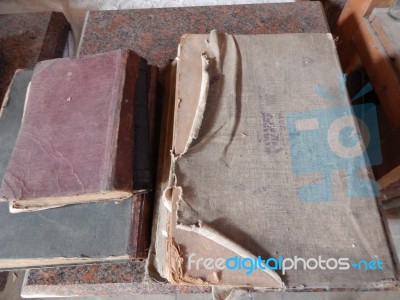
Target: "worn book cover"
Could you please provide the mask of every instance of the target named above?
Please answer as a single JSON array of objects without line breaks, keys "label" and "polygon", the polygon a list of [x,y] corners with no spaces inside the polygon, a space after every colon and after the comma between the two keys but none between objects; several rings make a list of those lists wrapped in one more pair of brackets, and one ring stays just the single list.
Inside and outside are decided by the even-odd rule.
[{"label": "worn book cover", "polygon": [[12,156],[8,165],[0,191],[0,197],[8,201],[12,212],[43,209],[71,204],[107,200],[121,200],[131,197],[133,193],[133,174],[135,102],[141,63],[141,59],[132,51],[116,51],[107,53],[71,59],[57,59],[40,62],[35,68],[31,84],[21,127]]},{"label": "worn book cover", "polygon": [[380,8],[378,7],[373,9],[373,10],[368,18],[374,31],[375,31],[384,49],[391,61],[399,77],[400,77],[400,25],[388,12],[388,8]]},{"label": "worn book cover", "polygon": [[143,238],[141,228],[145,225],[137,222],[140,211],[138,206],[143,202],[145,195],[134,195],[133,197],[117,202],[107,201],[74,205],[33,212],[24,212],[16,214],[10,213],[6,202],[0,203],[0,255],[0,269],[10,269],[75,264],[85,264],[99,262],[123,261],[138,257],[143,258],[146,252],[146,239]]},{"label": "worn book cover", "polygon": [[8,89],[5,94],[5,97],[0,109],[0,176],[0,183],[3,178],[16,141],[19,130],[20,129],[26,96],[27,88],[32,77],[33,70],[26,70],[18,69],[15,74]]},{"label": "worn book cover", "polygon": [[350,106],[333,39],[330,34],[229,35],[213,32],[209,35],[183,35],[178,51],[176,76],[175,109],[169,183],[160,200],[156,223],[155,257],[152,262],[160,275],[177,284],[259,287],[277,289],[363,289],[396,286],[395,265],[376,197],[378,190],[369,166],[380,163],[379,139],[375,108],[371,105]]}]

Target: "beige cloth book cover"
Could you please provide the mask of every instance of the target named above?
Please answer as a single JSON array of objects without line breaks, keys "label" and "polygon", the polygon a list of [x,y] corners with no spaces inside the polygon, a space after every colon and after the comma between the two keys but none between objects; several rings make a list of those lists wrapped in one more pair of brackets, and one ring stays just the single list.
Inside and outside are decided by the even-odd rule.
[{"label": "beige cloth book cover", "polygon": [[[365,151],[376,150],[376,128],[366,128],[371,122],[356,120],[351,111],[333,39],[330,34],[288,34],[243,36],[213,33],[209,35],[184,35],[178,50],[176,76],[175,110],[169,182],[163,193],[157,215],[154,263],[160,275],[177,284],[262,287],[275,289],[294,288],[355,288],[386,287],[395,283],[394,263],[374,192],[375,185],[369,167],[380,159],[367,158]],[[259,267],[251,268],[258,257],[265,262]],[[361,133],[365,138],[365,129],[370,129],[365,145],[361,139]],[[371,107],[365,107],[367,118],[371,113]],[[297,259],[297,269],[290,263]]]}]

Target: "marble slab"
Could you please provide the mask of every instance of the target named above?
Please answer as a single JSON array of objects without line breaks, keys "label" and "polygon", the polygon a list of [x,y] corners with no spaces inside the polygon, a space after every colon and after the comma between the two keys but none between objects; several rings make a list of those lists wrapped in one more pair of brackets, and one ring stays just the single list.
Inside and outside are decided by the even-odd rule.
[{"label": "marble slab", "polygon": [[131,49],[147,60],[149,64],[156,65],[162,67],[170,60],[175,58],[178,45],[182,34],[188,33],[207,34],[213,29],[234,34],[299,33],[303,32],[324,33],[329,31],[321,2],[305,2],[221,6],[170,8],[136,9],[132,10],[104,11],[94,11],[88,13],[83,33],[78,51],[79,55],[91,54],[119,49]]},{"label": "marble slab", "polygon": [[63,51],[67,38],[69,29],[69,25],[66,19],[62,13],[54,12],[42,12],[40,13],[32,13],[18,14],[0,15],[0,105],[14,74],[17,69],[33,68],[37,62],[62,56]]},{"label": "marble slab", "polygon": [[174,286],[167,283],[160,283],[147,279],[145,275],[145,261],[138,260],[124,263],[104,264],[50,268],[46,269],[32,269],[26,273],[23,289],[21,296],[30,298],[35,297],[70,296],[109,296],[140,295],[155,295],[194,294],[210,293],[212,288],[206,287]]}]

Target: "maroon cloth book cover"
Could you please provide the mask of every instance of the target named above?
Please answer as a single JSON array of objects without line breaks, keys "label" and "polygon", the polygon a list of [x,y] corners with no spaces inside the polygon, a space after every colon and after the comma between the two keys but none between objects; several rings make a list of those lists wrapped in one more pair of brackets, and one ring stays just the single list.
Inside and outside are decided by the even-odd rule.
[{"label": "maroon cloth book cover", "polygon": [[40,62],[36,67],[30,86],[21,129],[0,190],[0,196],[10,202],[10,211],[15,212],[26,210],[38,210],[70,204],[106,200],[120,200],[130,197],[133,192],[133,152],[135,84],[139,71],[140,59],[134,52],[122,50],[74,59],[64,58]]}]

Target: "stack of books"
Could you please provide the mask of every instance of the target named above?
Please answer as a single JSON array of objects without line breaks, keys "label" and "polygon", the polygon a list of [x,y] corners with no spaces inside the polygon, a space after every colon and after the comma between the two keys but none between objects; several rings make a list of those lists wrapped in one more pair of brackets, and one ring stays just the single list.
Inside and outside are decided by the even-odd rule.
[{"label": "stack of books", "polygon": [[0,268],[10,268],[122,260],[146,256],[148,226],[143,226],[144,219],[149,222],[148,202],[152,188],[152,173],[150,165],[150,144],[148,100],[155,91],[151,82],[156,76],[149,76],[155,70],[132,51],[118,51],[76,58],[62,58],[42,61],[36,65],[33,71],[25,70],[17,71],[12,82],[7,99],[3,103],[0,125],[2,159],[1,164],[2,185],[0,189],[1,225],[0,239],[3,246],[0,250]]}]

